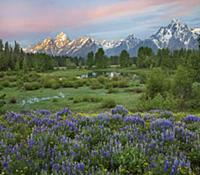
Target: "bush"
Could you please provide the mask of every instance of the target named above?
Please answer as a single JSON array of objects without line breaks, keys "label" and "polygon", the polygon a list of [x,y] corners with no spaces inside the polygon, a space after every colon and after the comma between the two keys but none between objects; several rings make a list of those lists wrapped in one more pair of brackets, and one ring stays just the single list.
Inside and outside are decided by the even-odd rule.
[{"label": "bush", "polygon": [[24,77],[24,81],[29,82],[38,81],[40,78],[41,77],[38,73],[34,72],[31,72],[29,73],[25,75],[24,75],[23,79]]},{"label": "bush", "polygon": [[84,80],[66,80],[62,82],[62,86],[66,88],[71,88],[69,87],[78,88],[84,86],[85,82]]},{"label": "bush", "polygon": [[117,93],[119,91],[113,88],[109,88],[107,92],[108,94]]},{"label": "bush", "polygon": [[103,101],[101,107],[104,108],[113,108],[117,105],[116,104],[115,100],[111,99],[107,99]]},{"label": "bush", "polygon": [[99,83],[104,84],[109,80],[104,76],[99,76],[98,78],[97,76],[97,81],[98,79]]},{"label": "bush", "polygon": [[56,82],[51,85],[52,90],[53,89],[57,89],[61,87],[60,86],[59,82],[56,81]]},{"label": "bush", "polygon": [[10,84],[8,80],[4,80],[3,82],[2,80],[1,86],[6,87],[10,87]]},{"label": "bush", "polygon": [[193,81],[190,73],[185,67],[181,66],[180,65],[176,71],[173,81],[173,84],[172,89],[175,96],[181,99],[185,99],[190,97],[191,95],[192,89],[192,85]]},{"label": "bush", "polygon": [[165,78],[166,76],[160,68],[154,68],[151,72],[148,78],[147,82],[146,95],[151,98],[154,98],[158,93],[162,95],[163,95],[166,89],[165,86],[165,82],[166,78]]},{"label": "bush", "polygon": [[67,80],[66,80],[62,82],[62,86],[66,88],[69,88],[74,87],[73,81]]},{"label": "bush", "polygon": [[14,104],[18,103],[17,102],[17,98],[15,97],[11,97],[11,100],[10,98],[9,103]]},{"label": "bush", "polygon": [[129,87],[128,82],[124,80],[120,80],[118,81],[113,81],[106,83],[105,89],[106,87],[106,89],[115,88],[124,88]]},{"label": "bush", "polygon": [[96,103],[101,101],[101,98],[86,96],[84,97],[80,97],[70,98],[70,100],[73,100],[73,103],[87,102],[91,102]]},{"label": "bush", "polygon": [[52,78],[48,79],[47,77],[46,79],[44,79],[42,83],[44,88],[49,88],[56,89],[60,87],[60,83],[56,80]]},{"label": "bush", "polygon": [[9,82],[9,87],[17,87],[17,82],[11,82],[10,84]]},{"label": "bush", "polygon": [[6,80],[10,82],[16,82],[17,81],[17,77],[15,76],[6,76],[5,75],[4,80]]},{"label": "bush", "polygon": [[2,78],[6,75],[5,74],[4,72],[0,72],[0,78]]},{"label": "bush", "polygon": [[28,82],[24,83],[24,89],[27,90],[36,90],[41,88],[41,86],[39,82],[35,82],[31,83]]},{"label": "bush", "polygon": [[58,102],[58,99],[54,98],[55,99],[52,99],[53,104],[54,103]]},{"label": "bush", "polygon": [[91,82],[90,86],[92,90],[93,89],[94,90],[95,89],[99,89],[103,88],[103,85],[100,83],[95,79],[94,78]]},{"label": "bush", "polygon": [[195,81],[192,85],[192,97],[189,101],[189,106],[194,109],[198,109],[200,106],[200,83],[196,82]]}]

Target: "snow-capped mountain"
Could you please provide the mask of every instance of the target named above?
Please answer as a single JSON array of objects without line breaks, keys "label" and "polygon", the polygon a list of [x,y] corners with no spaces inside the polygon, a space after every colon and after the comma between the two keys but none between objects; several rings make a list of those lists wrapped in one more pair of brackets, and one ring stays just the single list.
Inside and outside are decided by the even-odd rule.
[{"label": "snow-capped mountain", "polygon": [[162,27],[153,35],[149,38],[145,40],[141,40],[137,38],[133,35],[129,35],[127,38],[116,41],[109,41],[105,40],[101,41],[98,41],[89,37],[81,37],[72,41],[68,38],[66,34],[62,32],[58,35],[57,35],[55,39],[49,38],[44,39],[42,42],[30,48],[26,49],[26,51],[34,53],[45,53],[50,55],[69,56],[76,57],[74,56],[82,57],[86,57],[87,54],[92,51],[95,52],[100,48],[104,49],[106,54],[109,56],[119,55],[122,50],[127,50],[131,56],[136,56],[137,52],[140,47],[148,47],[152,48],[155,52],[159,49],[165,48],[169,48],[171,50],[182,49],[180,48],[189,49],[198,49],[198,43],[197,39],[200,35],[200,28],[191,29],[187,25],[176,19],[173,19],[169,25]]},{"label": "snow-capped mountain", "polygon": [[169,25],[165,27],[161,27],[155,35],[152,35],[150,39],[155,43],[158,48],[158,49],[165,48],[169,48],[170,50],[174,50],[183,48],[188,49],[197,48],[196,41],[197,37],[187,25],[183,23],[176,19],[174,19]]},{"label": "snow-capped mountain", "polygon": [[59,55],[75,56],[80,57],[86,57],[88,53],[92,51],[95,52],[96,52],[99,47],[95,40],[91,39],[93,38],[87,37],[82,37],[76,40],[74,40],[69,43],[68,44],[62,51],[58,52]]}]

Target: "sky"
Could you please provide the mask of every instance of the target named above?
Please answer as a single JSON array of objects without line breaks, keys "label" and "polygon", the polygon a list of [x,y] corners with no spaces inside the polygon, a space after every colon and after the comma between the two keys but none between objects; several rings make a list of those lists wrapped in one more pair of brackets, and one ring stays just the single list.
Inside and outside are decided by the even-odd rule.
[{"label": "sky", "polygon": [[178,19],[192,27],[200,27],[200,0],[0,0],[0,38],[7,41],[12,41],[16,40],[24,46],[36,43],[47,37],[51,37],[54,38],[59,32],[65,32],[70,39],[75,39],[81,36],[89,36],[96,39],[117,40],[124,38],[133,33],[138,38],[144,39],[155,33],[161,26],[166,26],[174,18]]}]

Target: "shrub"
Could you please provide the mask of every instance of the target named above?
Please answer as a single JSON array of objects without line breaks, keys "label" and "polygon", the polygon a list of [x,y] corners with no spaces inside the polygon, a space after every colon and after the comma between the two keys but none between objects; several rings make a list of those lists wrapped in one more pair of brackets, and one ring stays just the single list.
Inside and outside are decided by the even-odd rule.
[{"label": "shrub", "polygon": [[160,68],[154,68],[151,72],[148,78],[147,83],[146,93],[148,97],[153,98],[159,93],[162,95],[163,95],[165,90],[166,90],[165,87],[165,76],[163,72]]},{"label": "shrub", "polygon": [[74,86],[73,83],[73,81],[67,80],[66,80],[62,82],[62,86],[66,88],[69,88]]},{"label": "shrub", "polygon": [[94,78],[91,82],[90,86],[92,90],[93,89],[94,90],[95,89],[99,89],[103,88],[103,85],[100,83],[95,79]]},{"label": "shrub", "polygon": [[77,97],[69,99],[74,101],[72,102],[74,103],[87,102],[96,102],[96,103],[101,101],[101,98],[86,96],[84,97]]},{"label": "shrub", "polygon": [[2,78],[6,75],[5,74],[4,72],[0,72],[0,78]]},{"label": "shrub", "polygon": [[18,103],[17,102],[17,98],[15,97],[11,97],[11,100],[10,98],[9,103],[14,104]]},{"label": "shrub", "polygon": [[99,76],[97,79],[101,84],[105,84],[108,80],[107,78],[103,76]]},{"label": "shrub", "polygon": [[113,88],[109,88],[107,92],[109,94],[113,93],[117,93],[119,91]]},{"label": "shrub", "polygon": [[10,84],[8,80],[3,80],[5,81],[2,81],[1,85],[4,87],[10,87]]},{"label": "shrub", "polygon": [[200,83],[196,82],[195,81],[192,85],[192,97],[189,101],[189,106],[194,109],[198,109],[200,106]]},{"label": "shrub", "polygon": [[14,82],[17,81],[17,77],[15,76],[5,76],[4,79],[10,82]]},{"label": "shrub", "polygon": [[115,100],[111,99],[107,99],[103,101],[102,100],[102,104],[101,107],[104,108],[112,108],[116,106],[116,104]]},{"label": "shrub", "polygon": [[62,86],[66,88],[71,88],[69,87],[77,88],[82,87],[85,83],[85,81],[83,80],[66,80],[62,82]]},{"label": "shrub", "polygon": [[73,98],[73,103],[78,103],[82,102],[82,98],[78,97],[74,97],[76,98]]},{"label": "shrub", "polygon": [[180,65],[176,71],[173,81],[173,84],[172,89],[175,96],[181,99],[185,99],[190,97],[191,96],[192,88],[192,78],[190,73],[185,67],[181,66]]},{"label": "shrub", "polygon": [[31,72],[29,73],[25,75],[24,75],[23,79],[25,80],[23,81],[29,82],[38,81],[40,78],[41,77],[38,73],[34,72]]},{"label": "shrub", "polygon": [[116,88],[124,88],[129,86],[127,81],[123,80],[118,80],[120,81],[114,81],[107,83],[105,87],[107,88],[105,89]]},{"label": "shrub", "polygon": [[9,87],[17,87],[17,82],[11,82],[10,84],[9,82]]},{"label": "shrub", "polygon": [[33,82],[31,83],[27,82],[25,83],[24,84],[24,89],[27,90],[36,90],[40,88],[41,88],[41,86],[39,82]]},{"label": "shrub", "polygon": [[60,85],[58,81],[52,78],[48,79],[47,77],[46,79],[44,79],[42,83],[44,88],[49,88],[56,89],[60,87]]},{"label": "shrub", "polygon": [[52,99],[53,104],[54,103],[58,102],[58,99],[54,98],[55,99]]},{"label": "shrub", "polygon": [[86,102],[100,102],[101,100],[101,98],[93,97],[89,97],[85,96],[87,97],[83,97],[83,101]]},{"label": "shrub", "polygon": [[122,88],[128,87],[129,85],[128,86],[128,81],[122,80],[117,82],[117,87]]},{"label": "shrub", "polygon": [[57,89],[61,87],[60,86],[59,82],[55,81],[55,82],[51,84],[51,88],[53,89]]}]

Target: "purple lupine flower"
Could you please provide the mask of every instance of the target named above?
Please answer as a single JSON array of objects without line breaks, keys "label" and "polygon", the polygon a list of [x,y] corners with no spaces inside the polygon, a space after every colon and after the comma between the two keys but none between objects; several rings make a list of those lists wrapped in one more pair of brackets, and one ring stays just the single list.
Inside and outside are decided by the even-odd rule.
[{"label": "purple lupine flower", "polygon": [[57,163],[56,163],[52,165],[52,170],[57,171],[61,170],[60,169],[60,165]]},{"label": "purple lupine flower", "polygon": [[200,122],[200,117],[191,115],[188,116],[183,119],[184,122]]},{"label": "purple lupine flower", "polygon": [[82,163],[78,163],[75,167],[78,171],[84,171],[85,167],[86,166]]},{"label": "purple lupine flower", "polygon": [[165,160],[164,167],[164,171],[166,174],[169,170],[171,166],[170,162],[167,160]]},{"label": "purple lupine flower", "polygon": [[72,131],[76,131],[77,129],[75,124],[69,120],[66,120],[66,124],[70,129]]},{"label": "purple lupine flower", "polygon": [[118,105],[114,108],[113,108],[111,112],[113,113],[111,114],[119,114],[123,115],[123,116],[128,114],[128,110],[121,105]]},{"label": "purple lupine flower", "polygon": [[117,120],[121,120],[122,119],[122,115],[118,114],[114,114],[113,116],[112,114],[112,119]]},{"label": "purple lupine flower", "polygon": [[124,119],[125,122],[127,122],[135,124],[141,124],[139,125],[145,126],[145,121],[139,116],[141,115],[132,115],[134,116],[129,116]]},{"label": "purple lupine flower", "polygon": [[29,148],[32,148],[35,143],[34,139],[30,138],[28,141],[28,144]]},{"label": "purple lupine flower", "polygon": [[175,159],[173,164],[172,169],[170,175],[175,175],[177,172],[179,163],[178,159]]},{"label": "purple lupine flower", "polygon": [[152,122],[151,123],[151,129],[166,129],[174,127],[173,126],[173,125],[172,121],[165,119],[158,119]]},{"label": "purple lupine flower", "polygon": [[66,115],[71,115],[72,113],[70,109],[68,108],[64,108],[63,110],[56,113],[56,117],[65,115],[68,114]]},{"label": "purple lupine flower", "polygon": [[103,113],[102,113],[98,115],[97,118],[99,120],[105,121],[109,121],[110,119],[110,118],[107,114]]},{"label": "purple lupine flower", "polygon": [[103,157],[106,158],[110,157],[110,152],[105,150],[103,150],[102,153]]},{"label": "purple lupine flower", "polygon": [[9,162],[6,160],[4,160],[2,164],[3,164],[3,168],[6,169],[9,167]]},{"label": "purple lupine flower", "polygon": [[36,111],[37,114],[40,114],[46,116],[50,116],[51,114],[51,112],[49,110],[43,109],[41,110]]},{"label": "purple lupine flower", "polygon": [[171,118],[173,117],[173,112],[169,111],[163,111],[162,113],[161,111],[160,117],[163,118],[168,118],[166,119]]},{"label": "purple lupine flower", "polygon": [[19,114],[12,112],[7,113],[4,117],[8,122],[24,122],[24,119],[21,114]]}]

